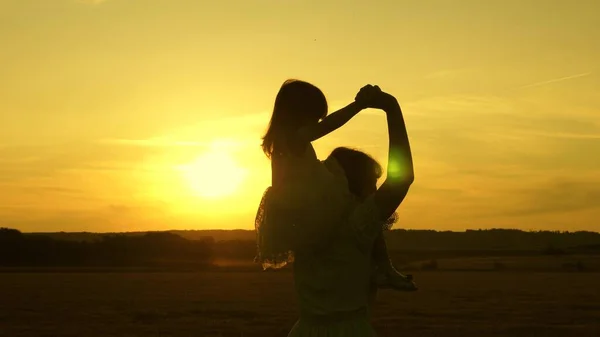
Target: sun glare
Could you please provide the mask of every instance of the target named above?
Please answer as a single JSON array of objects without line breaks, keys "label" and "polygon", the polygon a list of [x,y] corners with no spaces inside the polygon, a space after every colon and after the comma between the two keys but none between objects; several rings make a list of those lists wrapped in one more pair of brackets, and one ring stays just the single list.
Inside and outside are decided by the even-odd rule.
[{"label": "sun glare", "polygon": [[187,184],[194,195],[204,198],[211,199],[216,199],[229,196],[237,192],[240,185],[246,177],[246,170],[239,166],[232,157],[231,155],[223,151],[212,150],[203,154],[193,162],[179,167]]}]

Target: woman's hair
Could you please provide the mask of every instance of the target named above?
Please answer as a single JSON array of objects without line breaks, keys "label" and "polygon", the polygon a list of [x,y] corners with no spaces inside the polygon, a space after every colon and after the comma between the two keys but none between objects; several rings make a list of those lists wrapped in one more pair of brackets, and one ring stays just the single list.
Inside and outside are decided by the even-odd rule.
[{"label": "woman's hair", "polygon": [[275,149],[275,143],[284,139],[288,135],[307,123],[316,123],[327,115],[328,108],[326,98],[322,91],[312,84],[298,80],[291,79],[284,82],[277,94],[272,115],[266,132],[262,139],[262,150],[270,159]]},{"label": "woman's hair", "polygon": [[[379,162],[369,155],[361,151],[344,147],[338,147],[328,156],[335,159],[343,169],[347,180],[349,189],[351,193],[360,198],[364,197],[371,189],[373,184],[383,175],[383,169]],[[398,215],[395,211],[387,220],[382,223],[382,228],[386,230],[390,229],[398,219]]]},{"label": "woman's hair", "polygon": [[337,160],[337,161],[343,169],[347,179],[350,192],[360,197],[368,187],[366,184],[372,184],[373,180],[377,181],[382,176],[383,170],[381,165],[371,156],[361,151],[344,147],[338,147],[331,152],[330,156]]}]

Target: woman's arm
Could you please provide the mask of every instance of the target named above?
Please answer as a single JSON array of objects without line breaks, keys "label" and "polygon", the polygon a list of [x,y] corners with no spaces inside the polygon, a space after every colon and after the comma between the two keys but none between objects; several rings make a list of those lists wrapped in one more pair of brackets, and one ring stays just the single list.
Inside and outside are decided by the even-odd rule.
[{"label": "woman's arm", "polygon": [[407,132],[401,109],[397,101],[392,95],[381,92],[381,106],[386,113],[388,126],[389,144],[387,175],[385,180],[381,187],[375,192],[374,197],[375,203],[379,209],[381,220],[385,221],[394,213],[407,194],[410,187],[414,180],[414,171],[411,150]]},{"label": "woman's arm", "polygon": [[414,179],[414,175],[411,152],[406,129],[399,104],[393,96],[380,91],[371,107],[383,109],[387,115],[389,142],[388,166],[386,179],[380,188],[364,202],[355,207],[349,217],[349,227],[360,246],[369,249],[381,231],[382,224],[393,214],[405,197]]},{"label": "woman's arm", "polygon": [[355,101],[345,107],[328,115],[317,124],[304,127],[299,130],[297,135],[300,142],[304,144],[312,142],[336,130],[348,122],[353,117],[365,107]]}]

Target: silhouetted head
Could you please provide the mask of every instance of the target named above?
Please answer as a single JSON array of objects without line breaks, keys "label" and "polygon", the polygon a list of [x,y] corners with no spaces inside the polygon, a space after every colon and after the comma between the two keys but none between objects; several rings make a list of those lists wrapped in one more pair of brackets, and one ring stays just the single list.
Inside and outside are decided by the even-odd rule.
[{"label": "silhouetted head", "polygon": [[[377,191],[377,183],[383,173],[383,169],[379,162],[369,155],[361,151],[344,147],[338,147],[332,151],[328,158],[334,158],[344,171],[350,192],[356,196],[358,200],[363,201],[368,197]],[[384,224],[384,228],[389,228],[396,222],[397,216],[395,212]]]},{"label": "silhouetted head", "polygon": [[287,135],[305,125],[318,122],[327,115],[328,108],[325,96],[321,90],[312,84],[303,81],[290,79],[284,82],[277,94],[272,115],[269,124],[267,131],[263,137],[262,148],[265,154],[270,158],[277,142],[285,141]]},{"label": "silhouetted head", "polygon": [[328,156],[334,158],[340,165],[344,171],[346,176],[350,192],[362,200],[366,198],[377,190],[377,183],[382,174],[383,169],[379,163],[371,156],[361,151],[344,147],[338,147]]}]

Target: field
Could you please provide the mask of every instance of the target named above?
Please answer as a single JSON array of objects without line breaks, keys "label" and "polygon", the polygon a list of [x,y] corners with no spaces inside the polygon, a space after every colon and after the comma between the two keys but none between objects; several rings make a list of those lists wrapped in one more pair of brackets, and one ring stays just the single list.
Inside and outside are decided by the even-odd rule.
[{"label": "field", "polygon": [[[0,273],[0,336],[202,336],[207,337],[246,336],[285,336],[297,318],[291,272],[266,273],[256,272],[204,272],[200,273]],[[528,336],[600,336],[600,273],[552,273],[483,271],[475,272],[432,271],[414,273],[421,289],[418,293],[399,293],[387,290],[380,292],[373,320],[376,329],[381,336]]]}]

